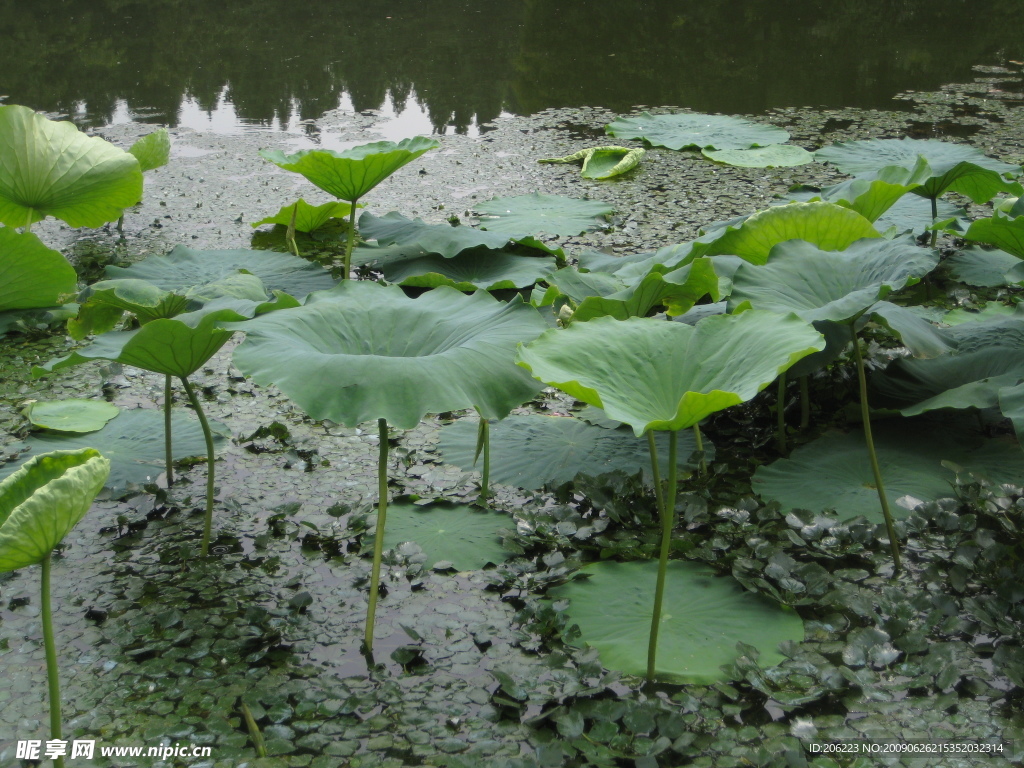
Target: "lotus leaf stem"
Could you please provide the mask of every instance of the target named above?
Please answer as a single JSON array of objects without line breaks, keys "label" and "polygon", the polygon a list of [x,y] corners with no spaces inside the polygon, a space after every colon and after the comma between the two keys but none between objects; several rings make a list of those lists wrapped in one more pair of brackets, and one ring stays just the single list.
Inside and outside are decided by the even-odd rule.
[{"label": "lotus leaf stem", "polygon": [[699,424],[695,424],[693,427],[695,442],[695,448],[700,457],[699,460],[699,471],[702,476],[707,475],[707,466],[702,437],[699,427]]},{"label": "lotus leaf stem", "polygon": [[[934,226],[938,215],[937,208],[937,197],[930,197],[931,207],[932,225]],[[935,248],[937,241],[938,230],[932,228],[930,243],[930,247]]]},{"label": "lotus leaf stem", "polygon": [[485,502],[489,496],[489,479],[490,457],[489,419],[480,419],[480,426],[482,442],[483,460],[481,486],[481,500]]},{"label": "lotus leaf stem", "polygon": [[290,246],[294,255],[299,258],[299,253],[295,236],[296,228],[296,220],[297,216],[298,202],[296,202],[293,208],[289,224],[286,231],[286,241]]},{"label": "lotus leaf stem", "polygon": [[169,489],[173,483],[172,427],[171,420],[172,410],[172,376],[165,373],[164,402],[165,452],[165,458],[167,485]]},{"label": "lotus leaf stem", "polygon": [[356,235],[356,229],[357,199],[350,201],[351,207],[349,219],[349,227],[344,258],[344,262],[342,279],[349,279],[351,270],[351,258],[354,247],[354,243]]},{"label": "lotus leaf stem", "polygon": [[857,367],[860,390],[861,410],[864,433],[876,487],[885,522],[894,564],[894,577],[901,572],[901,561],[898,542],[886,495],[882,476],[877,457],[873,440],[870,419],[870,412],[867,395],[867,387],[864,363],[859,346],[859,340],[857,336],[855,326],[850,325]]},{"label": "lotus leaf stem", "polygon": [[[48,552],[42,561],[41,588],[41,615],[49,691],[51,740],[62,740],[62,727],[61,704],[58,667],[52,622],[50,585],[51,563],[51,556]],[[54,759],[55,768],[64,768],[64,757],[58,757]]]},{"label": "lotus leaf stem", "polygon": [[808,376],[799,376],[801,415],[800,426],[801,430],[805,430],[809,427],[810,417],[810,406],[809,383]]},{"label": "lotus leaf stem", "polygon": [[650,456],[657,508],[660,516],[664,507],[663,490],[654,432],[654,430],[648,430],[647,435],[648,445]]},{"label": "lotus leaf stem", "polygon": [[212,432],[207,419],[193,388],[186,377],[181,377],[181,381],[189,399],[199,419],[205,438],[207,453],[208,474],[206,488],[206,506],[203,535],[201,546],[201,556],[205,557],[208,553],[212,527],[212,515],[214,495],[215,467],[215,456]]},{"label": "lotus leaf stem", "polygon": [[672,531],[674,527],[677,474],[677,431],[670,431],[668,480],[662,498],[660,513],[662,525],[662,535],[659,556],[658,571],[648,651],[647,680],[653,680],[655,675],[657,644],[660,625],[668,560]]},{"label": "lotus leaf stem", "polygon": [[780,454],[785,455],[787,451],[785,411],[786,391],[786,384],[787,382],[785,370],[778,376],[777,413],[777,446]]},{"label": "lotus leaf stem", "polygon": [[381,562],[388,501],[387,496],[388,429],[387,421],[382,418],[378,420],[379,442],[378,481],[379,489],[378,513],[376,526],[367,613],[364,634],[364,645],[366,654],[372,659],[374,626],[379,587]]}]

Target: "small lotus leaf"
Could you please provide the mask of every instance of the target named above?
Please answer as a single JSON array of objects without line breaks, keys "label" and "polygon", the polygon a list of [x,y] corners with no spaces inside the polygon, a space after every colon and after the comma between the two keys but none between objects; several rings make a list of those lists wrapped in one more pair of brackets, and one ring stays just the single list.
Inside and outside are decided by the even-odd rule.
[{"label": "small lotus leaf", "polygon": [[418,246],[428,253],[439,254],[446,258],[451,258],[466,250],[482,246],[492,249],[500,249],[508,243],[511,238],[506,234],[484,231],[472,227],[428,224],[419,219],[411,220],[396,212],[391,212],[382,217],[377,217],[365,212],[359,219],[359,232],[365,239],[376,240],[380,246],[398,245],[403,246]]},{"label": "small lotus leaf", "polygon": [[572,154],[559,158],[540,159],[539,163],[568,163],[582,161],[581,175],[585,178],[597,180],[609,179],[627,172],[636,167],[647,152],[640,148],[632,149],[614,146],[603,146],[584,149]]},{"label": "small lotus leaf", "polygon": [[788,144],[773,144],[749,149],[730,149],[716,150],[702,149],[702,155],[715,162],[733,166],[758,168],[781,167],[792,167],[810,163],[814,161],[814,154],[800,147]]},{"label": "small lotus leaf", "polygon": [[56,401],[33,401],[24,410],[24,414],[36,428],[65,432],[86,433],[99,430],[109,421],[120,413],[120,408],[110,403],[100,400],[90,400],[74,398]]},{"label": "small lotus leaf", "polygon": [[346,202],[330,202],[317,206],[313,206],[300,197],[296,202],[282,207],[276,214],[265,218],[251,224],[253,228],[266,224],[291,226],[293,214],[296,231],[308,233],[314,232],[326,226],[333,220],[344,219],[351,214],[351,205]]},{"label": "small lotus leaf", "polygon": [[753,310],[737,315],[712,316],[693,326],[647,318],[616,319],[605,317],[545,332],[535,341],[519,349],[518,362],[541,380],[591,405],[604,408],[609,417],[630,425],[638,437],[649,429],[674,430],[692,427],[710,414],[752,398],[794,362],[825,345],[822,336],[798,318]]},{"label": "small lotus leaf", "polygon": [[328,150],[304,150],[288,155],[278,150],[260,150],[261,156],[285,170],[299,173],[321,189],[341,200],[353,202],[360,198],[397,170],[426,152],[441,145],[436,140],[423,137],[414,137],[397,143],[382,141],[359,146],[340,152]]},{"label": "small lotus leaf", "polygon": [[134,205],[141,199],[143,183],[142,172],[135,157],[100,138],[85,136],[72,123],[51,121],[24,106],[0,106],[0,168],[5,169],[0,179],[0,222],[14,228],[29,225],[51,215],[74,227],[97,227],[119,218],[125,209]]},{"label": "small lotus leaf", "polygon": [[871,307],[867,313],[873,321],[877,322],[891,330],[915,357],[930,358],[955,350],[959,342],[944,329],[940,329],[913,309],[885,301],[880,301]]},{"label": "small lotus leaf", "polygon": [[606,126],[606,132],[618,138],[633,139],[642,139],[655,146],[662,146],[675,150],[691,148],[698,149],[740,149],[784,143],[789,140],[789,134],[780,128],[727,116],[692,113],[683,113],[664,115],[653,115],[645,112],[639,117],[619,118]]},{"label": "small lotus leaf", "polygon": [[15,310],[50,307],[58,304],[61,297],[75,292],[77,285],[77,275],[74,269],[60,253],[45,246],[34,233],[18,233],[12,227],[2,227],[0,231],[0,312]]},{"label": "small lotus leaf", "polygon": [[608,295],[588,297],[582,300],[572,316],[573,321],[584,321],[603,316],[611,316],[619,319],[647,316],[655,307],[664,306],[669,316],[680,315],[692,308],[703,296],[719,299],[719,279],[711,259],[699,258],[683,266],[663,273],[653,270],[638,282]]},{"label": "small lotus leaf", "polygon": [[78,450],[61,450],[35,456],[0,481],[0,573],[42,562],[88,511],[96,495],[104,485],[110,471],[110,462],[93,449],[86,448]]},{"label": "small lotus leaf", "polygon": [[[490,425],[491,455],[490,481],[532,490],[569,483],[580,473],[596,475],[619,470],[631,475],[641,470],[650,476],[650,457],[647,443],[626,430],[594,425],[581,419],[535,415],[512,415]],[[466,470],[480,469],[476,459],[477,424],[463,418],[441,429],[439,447],[443,459]],[[679,435],[678,464],[682,469],[694,469],[688,459],[697,448],[691,431]],[[662,474],[666,477],[668,468],[668,435],[658,434],[657,439]],[[709,442],[704,440],[705,451],[714,451]],[[607,420],[608,426],[617,427],[620,423]]]},{"label": "small lotus leaf", "polygon": [[550,257],[530,257],[504,251],[494,251],[484,248],[466,250],[451,259],[438,254],[429,254],[405,260],[391,260],[381,268],[386,282],[413,287],[433,288],[444,284],[461,291],[515,289],[530,286],[547,277],[555,270],[555,259]]},{"label": "small lotus leaf", "polygon": [[171,144],[167,128],[161,128],[156,131],[150,133],[135,142],[128,150],[138,160],[141,170],[145,172],[161,167],[169,162]]},{"label": "small lotus leaf", "polygon": [[515,529],[515,522],[509,515],[462,505],[443,503],[421,505],[399,502],[389,504],[384,539],[384,548],[391,549],[406,541],[413,541],[419,545],[427,557],[423,567],[429,568],[438,562],[448,561],[459,571],[478,570],[489,564],[499,564],[512,555],[501,546],[501,534]]},{"label": "small lotus leaf", "polygon": [[1024,216],[1011,219],[1000,216],[976,220],[972,222],[965,236],[969,240],[993,245],[1020,259],[1024,259]]},{"label": "small lotus leaf", "polygon": [[944,260],[943,264],[953,278],[968,285],[982,287],[1001,287],[1012,281],[1007,277],[1009,272],[1022,263],[1020,259],[1002,250],[985,248],[970,245]]},{"label": "small lotus leaf", "polygon": [[521,235],[533,233],[545,233],[551,235],[577,235],[601,228],[602,222],[598,219],[612,214],[613,208],[605,203],[592,200],[582,200],[547,194],[535,193],[511,198],[496,198],[476,206],[476,210],[480,215],[480,227],[489,231]]},{"label": "small lotus leaf", "polygon": [[[743,589],[732,577],[717,576],[707,565],[672,560],[668,565],[655,677],[677,683],[709,685],[729,678],[721,667],[733,663],[740,654],[737,642],[758,648],[760,667],[772,667],[785,659],[777,648],[783,642],[803,642],[805,626],[796,612]],[[558,599],[569,598],[569,622],[578,625],[582,634],[577,642],[597,648],[604,667],[637,676],[646,674],[648,641],[651,625],[651,597],[654,592],[658,568],[657,561],[620,563],[609,561],[587,565],[581,572],[589,577],[549,590],[548,595]]]}]

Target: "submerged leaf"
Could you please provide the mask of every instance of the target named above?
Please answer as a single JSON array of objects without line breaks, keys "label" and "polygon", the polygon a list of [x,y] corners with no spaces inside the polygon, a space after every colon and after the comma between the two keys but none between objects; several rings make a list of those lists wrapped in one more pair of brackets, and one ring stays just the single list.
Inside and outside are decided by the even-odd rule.
[{"label": "submerged leaf", "polygon": [[512,555],[501,546],[501,534],[515,529],[515,522],[509,515],[462,505],[439,503],[424,505],[397,502],[388,505],[387,525],[384,535],[384,548],[391,549],[406,541],[412,541],[420,546],[427,558],[423,566],[429,568],[442,561],[450,562],[457,571],[479,570],[488,564],[499,564]]}]

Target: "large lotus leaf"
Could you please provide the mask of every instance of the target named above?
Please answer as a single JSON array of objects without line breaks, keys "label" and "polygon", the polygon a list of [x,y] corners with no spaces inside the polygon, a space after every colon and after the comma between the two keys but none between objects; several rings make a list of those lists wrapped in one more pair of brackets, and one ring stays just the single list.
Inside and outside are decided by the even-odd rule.
[{"label": "large lotus leaf", "polygon": [[853,175],[874,174],[889,166],[900,166],[911,170],[918,165],[920,157],[924,157],[933,173],[946,171],[964,162],[993,171],[1002,176],[1020,176],[1021,168],[988,157],[978,149],[965,145],[941,141],[905,138],[901,139],[873,139],[837,143],[819,150],[815,153],[817,161],[834,164],[841,172]]},{"label": "large lotus leaf", "polygon": [[127,150],[136,157],[143,172],[153,170],[167,164],[169,161],[171,144],[167,128],[161,128],[139,139]]},{"label": "large lotus leaf", "polygon": [[0,482],[0,573],[42,562],[88,511],[96,495],[102,488],[110,472],[110,462],[95,450],[84,449],[76,451],[58,451],[33,457]]},{"label": "large lotus leaf", "polygon": [[638,262],[646,262],[654,255],[650,253],[629,254],[625,255],[611,254],[600,251],[589,250],[575,254],[580,272],[594,272],[614,274],[625,267]]},{"label": "large lotus leaf", "polygon": [[515,530],[515,522],[509,515],[488,510],[480,510],[469,506],[444,503],[421,505],[398,502],[389,504],[384,539],[384,548],[391,549],[406,541],[412,541],[420,546],[427,558],[423,565],[429,568],[442,561],[450,562],[457,571],[478,570],[489,564],[498,564],[512,556],[501,545],[501,533]]},{"label": "large lotus leaf", "polygon": [[873,320],[883,325],[895,334],[915,357],[929,358],[944,354],[956,348],[959,343],[946,330],[938,328],[911,308],[905,307],[882,300],[870,308],[867,314]]},{"label": "large lotus leaf", "polygon": [[774,167],[792,167],[810,163],[814,161],[814,154],[800,147],[787,144],[774,144],[750,149],[730,149],[716,150],[702,149],[702,155],[715,162],[738,167],[765,168]]},{"label": "large lotus leaf", "polygon": [[534,233],[544,233],[552,235],[577,235],[600,228],[604,223],[598,219],[609,215],[614,211],[611,206],[600,201],[574,199],[560,196],[535,193],[511,198],[495,198],[474,207],[480,215],[480,227],[489,231],[520,235]]},{"label": "large lotus leaf", "polygon": [[365,212],[359,219],[359,232],[364,238],[377,241],[381,246],[398,245],[402,246],[413,245],[421,248],[428,253],[440,254],[446,258],[451,258],[466,250],[483,246],[492,249],[500,249],[508,243],[511,238],[506,234],[484,231],[472,227],[428,224],[419,219],[411,220],[396,212],[390,212],[381,218]]},{"label": "large lotus leaf", "polygon": [[938,254],[919,248],[911,236],[892,241],[879,238],[868,238],[856,241],[840,252],[820,249],[802,239],[780,243],[771,249],[767,264],[759,266],[745,263],[733,275],[733,291],[729,300],[730,310],[748,301],[754,308],[783,313],[792,311],[807,321],[851,322],[889,293],[917,280],[938,265]]},{"label": "large lotus leaf", "polygon": [[1024,216],[1011,219],[1000,216],[990,218],[980,219],[972,222],[965,236],[966,239],[996,246],[1020,259],[1024,259]]},{"label": "large lotus leaf", "polygon": [[943,314],[940,322],[950,326],[954,326],[972,322],[986,322],[1002,318],[1013,317],[1016,313],[1015,307],[993,301],[987,303],[981,310],[956,309]]},{"label": "large lotus leaf", "polygon": [[716,301],[719,297],[719,279],[711,259],[700,258],[686,265],[665,273],[653,271],[636,284],[606,296],[593,296],[584,299],[572,315],[573,321],[584,321],[603,316],[609,316],[621,319],[646,316],[655,307],[664,306],[670,316],[680,315],[689,310],[698,300],[709,295]]},{"label": "large lotus leaf", "polygon": [[20,233],[9,227],[2,227],[0,231],[0,312],[56,306],[63,295],[73,293],[77,286],[77,275],[74,269],[61,254],[47,247],[33,233]]},{"label": "large lotus leaf", "polygon": [[555,270],[555,259],[551,257],[528,257],[504,251],[495,251],[485,248],[466,250],[451,259],[438,254],[429,254],[405,260],[392,260],[382,267],[383,278],[388,282],[410,287],[433,288],[444,284],[461,291],[515,289],[530,286],[547,277]]},{"label": "large lotus leaf", "polygon": [[[741,654],[736,645],[741,642],[758,648],[761,667],[772,667],[785,659],[777,647],[784,642],[802,642],[805,628],[796,612],[743,589],[732,577],[717,576],[708,566],[690,562],[673,561],[668,563],[659,635],[656,678],[676,683],[708,685],[728,678],[720,667],[731,664]],[[604,667],[637,676],[646,675],[648,642],[651,625],[651,603],[658,574],[658,561],[620,562],[608,561],[587,565],[581,572],[589,576],[549,590],[549,596],[570,601],[567,614],[570,623],[578,625],[582,634],[577,643],[597,648]]]},{"label": "large lotus leaf", "polygon": [[[875,227],[880,231],[890,230],[899,233],[907,232],[920,233],[925,232],[932,223],[931,200],[912,194],[901,198],[875,221]],[[952,222],[943,229],[951,229],[962,233],[967,229],[968,223],[965,209],[939,199],[936,203],[937,222]]]},{"label": "large lotus leaf", "polygon": [[[115,496],[121,495],[130,485],[141,485],[155,479],[165,471],[166,463],[164,444],[164,416],[161,410],[137,409],[122,412],[101,430],[86,434],[36,433],[24,440],[30,450],[18,461],[0,465],[0,477],[5,477],[15,471],[33,456],[50,451],[94,448],[110,461],[110,474],[104,486]],[[206,443],[199,421],[189,414],[175,410],[172,414],[173,456],[175,460],[206,455]],[[219,423],[211,422],[216,450],[223,446],[228,430]]]},{"label": "large lotus leaf", "polygon": [[773,246],[786,241],[797,239],[812,243],[826,251],[840,251],[859,239],[881,237],[870,222],[855,211],[828,202],[808,202],[772,207],[752,215],[736,228],[728,227],[714,239],[693,248],[692,255],[736,255],[754,264],[765,264]]},{"label": "large lotus leaf", "polygon": [[970,246],[959,251],[952,256],[944,260],[943,264],[953,278],[969,285],[983,287],[1001,287],[1012,281],[1008,273],[1022,263],[1020,259],[1002,250],[983,248],[979,246]]},{"label": "large lotus leaf", "polygon": [[22,411],[34,427],[63,432],[87,433],[99,430],[121,412],[117,406],[102,400],[92,400],[71,398],[57,401],[33,401]]},{"label": "large lotus leaf", "polygon": [[[650,458],[647,440],[639,440],[628,430],[596,426],[581,419],[536,415],[513,415],[489,425],[491,446],[490,481],[532,490],[569,483],[581,472],[593,476],[617,470],[632,474],[642,470],[646,476],[650,477]],[[439,446],[441,455],[445,461],[467,470],[480,469],[476,460],[477,422],[461,419],[441,429]],[[687,460],[697,448],[691,432],[682,432],[679,438],[678,465],[686,470],[694,468]],[[657,439],[662,476],[666,476],[668,469],[668,434],[658,434]],[[609,426],[618,426],[618,422],[608,421]],[[711,451],[710,446],[705,440],[705,451]]]},{"label": "large lotus leaf", "polygon": [[[1024,383],[1001,389],[998,394],[999,406],[1003,416],[1010,420],[1014,428],[1019,444],[1024,447]],[[1019,479],[1012,481],[1019,484]]]},{"label": "large lotus leaf", "polygon": [[908,169],[900,165],[882,167],[870,176],[853,178],[822,189],[820,195],[823,200],[836,203],[855,210],[870,221],[874,222],[887,211],[908,192],[918,185],[927,175],[926,161],[919,159],[918,164]]},{"label": "large lotus leaf", "polygon": [[[794,363],[787,371],[787,376],[791,378],[797,378],[810,375],[838,359],[851,343],[850,325],[824,321],[812,323],[815,330],[821,333],[825,341],[825,346],[821,351],[812,353]],[[857,323],[853,327],[859,327]]]},{"label": "large lotus leaf", "polygon": [[251,224],[253,228],[266,224],[290,226],[294,217],[295,231],[310,233],[321,229],[336,219],[344,219],[351,214],[351,205],[346,202],[330,202],[317,206],[313,206],[300,197],[296,202],[282,207],[277,213]]},{"label": "large lotus leaf", "polygon": [[[1015,182],[1009,182],[998,172],[971,162],[961,162],[951,167],[939,166],[932,169],[932,175],[919,186],[911,190],[913,194],[934,199],[947,192],[955,192],[966,196],[976,203],[983,203],[990,200],[1001,192],[1020,193],[1021,185]],[[1016,167],[1014,175],[1020,175],[1020,167]]]},{"label": "large lotus leaf", "polygon": [[567,329],[547,331],[535,341],[519,348],[518,363],[532,371],[534,376],[584,402],[603,408],[610,417],[630,425],[638,437],[648,430],[677,430],[694,426],[710,414],[752,398],[794,362],[825,345],[822,336],[798,318],[753,310],[737,315],[710,316],[695,326],[646,318],[615,319],[607,317],[570,325]]},{"label": "large lotus leaf", "polygon": [[441,145],[436,140],[423,137],[414,137],[397,143],[382,141],[359,146],[340,152],[328,150],[304,150],[288,155],[278,150],[261,150],[260,155],[285,170],[299,173],[319,188],[340,199],[353,202],[360,198],[397,170],[426,152]]},{"label": "large lotus leaf", "polygon": [[539,163],[568,163],[582,161],[581,175],[585,178],[599,180],[609,179],[627,172],[637,166],[647,152],[641,148],[632,149],[614,146],[604,146],[584,149],[572,154],[558,158],[540,159]]},{"label": "large lotus leaf", "polygon": [[119,218],[125,209],[134,205],[141,199],[143,183],[142,172],[135,157],[100,138],[85,136],[72,123],[51,121],[24,106],[0,106],[0,214],[0,222],[12,227],[29,225],[51,215],[75,227],[97,227]]},{"label": "large lotus leaf", "polygon": [[663,146],[676,151],[687,148],[704,149],[740,149],[784,143],[789,140],[789,135],[784,129],[727,116],[692,113],[682,113],[656,116],[646,112],[638,117],[617,119],[606,126],[606,132],[618,138],[642,139],[655,146]]},{"label": "large lotus leaf", "polygon": [[126,268],[111,266],[106,267],[106,275],[111,278],[134,278],[145,280],[166,291],[183,293],[190,287],[214,283],[242,270],[257,276],[268,291],[278,290],[283,291],[301,300],[310,292],[332,288],[337,282],[325,269],[304,259],[280,252],[241,249],[231,250],[197,251],[178,245],[166,256],[153,256]]},{"label": "large lotus leaf", "polygon": [[246,332],[246,339],[234,352],[235,364],[259,385],[274,384],[315,419],[326,419],[352,426],[371,419],[385,419],[392,425],[406,430],[415,426],[425,414],[472,408],[478,409],[486,418],[500,418],[535,395],[539,387],[513,363],[515,344],[530,340],[547,327],[537,310],[518,298],[502,304],[482,290],[470,296],[443,286],[411,300],[399,287],[347,281],[332,290],[312,294],[303,307],[258,318],[236,327]]},{"label": "large lotus leaf", "polygon": [[[998,482],[1018,482],[1024,469],[1024,459],[1016,445],[1004,440],[971,441],[959,430],[949,428],[943,423],[922,428],[901,420],[895,424],[873,424],[874,443],[891,509],[896,517],[905,517],[917,503],[953,495],[954,473],[941,464],[945,460],[984,474]],[[784,511],[803,508],[814,512],[832,508],[842,517],[863,516],[876,524],[884,521],[878,502],[878,496],[863,434],[860,430],[847,433],[832,432],[794,451],[790,457],[756,469],[751,486],[762,498],[779,501]]]}]

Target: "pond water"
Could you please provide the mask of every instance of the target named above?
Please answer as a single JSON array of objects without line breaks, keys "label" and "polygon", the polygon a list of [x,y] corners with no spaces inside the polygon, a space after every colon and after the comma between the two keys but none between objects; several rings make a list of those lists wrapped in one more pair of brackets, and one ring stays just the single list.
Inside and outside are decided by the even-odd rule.
[{"label": "pond water", "polygon": [[202,0],[40,0],[30,3],[1,0],[0,9],[0,93],[8,102],[68,115],[85,127],[133,120],[229,133],[258,128],[302,130],[303,123],[330,109],[373,110],[394,121],[394,139],[418,133],[476,132],[501,113],[530,114],[547,108],[589,105],[622,111],[636,105],[677,105],[704,112],[759,113],[782,106],[893,108],[892,96],[907,89],[928,90],[969,78],[971,66],[1024,58],[1018,25],[991,22],[1020,14],[1016,0],[992,0],[981,9],[969,0],[850,0],[841,4],[819,0],[589,0],[585,3],[539,0],[310,0],[298,6],[286,0],[253,0],[225,3]]}]

